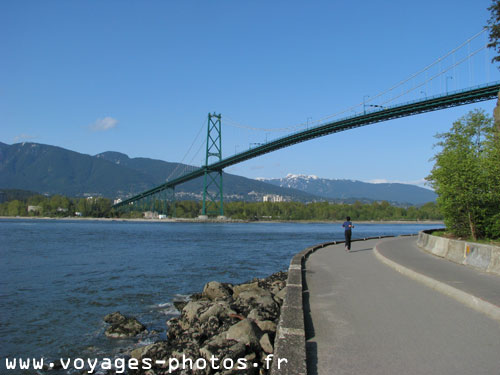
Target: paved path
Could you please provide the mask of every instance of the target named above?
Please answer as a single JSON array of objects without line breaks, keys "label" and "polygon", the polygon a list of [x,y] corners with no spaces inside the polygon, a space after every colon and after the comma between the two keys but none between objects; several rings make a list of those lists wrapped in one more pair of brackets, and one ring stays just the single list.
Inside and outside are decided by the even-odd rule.
[{"label": "paved path", "polygon": [[417,246],[415,237],[401,237],[381,242],[376,248],[383,257],[417,273],[425,276],[487,302],[500,309],[500,276],[477,270],[468,266],[460,265],[448,260],[437,257],[422,250]]},{"label": "paved path", "polygon": [[[500,374],[500,323],[466,306],[459,302],[401,274],[377,260],[372,250],[378,240],[353,242],[351,253],[345,253],[343,245],[329,246],[310,255],[305,266],[306,292],[304,296],[307,349],[308,375],[353,374],[359,375],[416,374],[462,375]],[[415,261],[410,253],[404,256],[397,250],[404,247],[419,253],[417,248],[407,247],[403,243],[416,241],[412,238],[382,240],[379,251],[383,254],[401,262],[412,262],[426,268],[422,259]],[[447,271],[445,275],[457,288],[462,284]],[[448,261],[430,257],[431,261],[450,265]],[[484,288],[488,298],[496,298],[496,293],[491,293]],[[431,268],[439,274],[439,267],[435,263]]]}]

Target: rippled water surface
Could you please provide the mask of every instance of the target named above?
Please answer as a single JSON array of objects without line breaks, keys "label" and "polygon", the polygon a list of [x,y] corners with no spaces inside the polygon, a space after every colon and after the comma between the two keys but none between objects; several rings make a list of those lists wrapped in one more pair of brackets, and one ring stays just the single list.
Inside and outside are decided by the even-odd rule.
[{"label": "rippled water surface", "polygon": [[[102,320],[103,315],[117,310],[135,316],[150,329],[154,329],[165,335],[165,321],[174,313],[171,301],[201,290],[205,283],[212,280],[237,283],[286,269],[293,254],[311,245],[342,238],[343,232],[339,224],[267,223],[157,223],[110,221],[30,220],[0,220],[0,357],[40,357],[51,358],[106,354],[137,342],[121,342],[108,339],[103,335],[105,325]],[[353,238],[414,233],[437,225],[397,224],[358,224],[353,232]]]}]

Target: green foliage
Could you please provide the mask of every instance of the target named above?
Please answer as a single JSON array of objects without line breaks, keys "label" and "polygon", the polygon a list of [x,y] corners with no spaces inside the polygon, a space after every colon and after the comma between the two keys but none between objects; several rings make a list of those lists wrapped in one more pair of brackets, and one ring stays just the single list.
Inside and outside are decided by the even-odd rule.
[{"label": "green foliage", "polygon": [[487,209],[486,207],[487,214],[484,222],[486,237],[493,239],[500,239],[500,127],[494,125],[491,131],[485,141],[485,163],[483,164],[489,187],[486,194]]},{"label": "green foliage", "polygon": [[[227,217],[234,219],[255,221],[260,220],[289,221],[298,220],[317,221],[344,220],[346,216],[350,216],[354,220],[441,220],[442,216],[435,203],[431,202],[419,207],[411,206],[407,208],[392,206],[386,201],[380,203],[364,204],[357,202],[353,204],[335,204],[327,202],[304,203],[298,202],[252,202],[236,201],[224,203],[224,212]],[[202,203],[193,201],[177,201],[176,206],[176,218],[196,218],[201,214]],[[141,210],[122,212],[118,215],[123,218],[142,217]]]},{"label": "green foliage", "polygon": [[441,149],[434,158],[435,164],[428,178],[438,195],[437,202],[443,214],[447,228],[458,237],[470,237],[474,239],[487,237],[491,238],[500,237],[499,219],[500,209],[500,141],[493,124],[493,119],[480,110],[474,110],[455,122],[449,132],[436,135],[441,141],[437,144]]},{"label": "green foliage", "polygon": [[24,215],[25,211],[25,208],[23,204],[18,200],[14,200],[7,203],[7,212],[8,216],[19,216]]},{"label": "green foliage", "polygon": [[138,219],[143,218],[143,213],[138,211],[128,211],[126,212],[113,212],[113,217],[117,217],[131,219]]},{"label": "green foliage", "polygon": [[176,215],[177,217],[188,218],[196,218],[201,212],[202,206],[201,202],[189,201],[179,201],[181,202],[176,202]]},{"label": "green foliage", "polygon": [[5,201],[20,200],[25,200],[32,196],[37,195],[37,193],[30,191],[18,189],[0,189],[0,203],[7,202]]},{"label": "green foliage", "polygon": [[[442,217],[435,203],[431,202],[419,207],[411,206],[407,208],[392,206],[386,201],[380,203],[364,204],[357,202],[353,204],[335,204],[327,202],[304,203],[296,202],[281,202],[277,203],[267,202],[228,202],[224,204],[225,215],[231,218],[251,221],[256,220],[301,220],[316,221],[343,220],[348,215],[354,220],[440,220]],[[140,206],[134,210],[115,210],[111,208],[111,200],[103,198],[87,198],[73,199],[60,196],[46,197],[38,195],[30,197],[27,201],[16,200],[0,204],[0,216],[26,216],[28,205],[41,207],[40,211],[28,213],[32,216],[73,217],[77,211],[84,217],[102,217],[143,218],[143,208]],[[202,202],[190,201],[179,201],[175,203],[176,217],[183,218],[196,218],[201,214]],[[155,203],[156,212],[161,213],[164,207],[159,201]],[[170,203],[167,209],[170,216],[173,208]],[[150,209],[144,207],[145,211]]]},{"label": "green foliage", "polygon": [[[0,216],[34,216],[57,217],[74,217],[76,212],[80,212],[82,216],[95,217],[111,217],[114,213],[111,209],[111,200],[104,198],[84,198],[78,199],[68,198],[60,195],[56,195],[51,197],[47,197],[40,195],[34,195],[24,200],[13,200],[0,204]],[[36,210],[28,212],[28,206],[37,206]]]},{"label": "green foliage", "polygon": [[[386,201],[378,203],[364,204],[357,202],[353,204],[335,204],[327,202],[304,203],[298,202],[253,202],[236,201],[224,203],[224,212],[227,217],[234,219],[254,221],[262,220],[279,221],[291,221],[295,220],[318,221],[343,220],[348,216],[355,220],[442,220],[442,216],[434,201],[419,207],[411,206],[407,208],[392,206]],[[193,219],[201,215],[202,202],[190,201],[176,201],[176,217]],[[121,211],[118,215],[122,218],[134,218],[142,217],[142,208],[135,211]],[[169,217],[171,214],[171,207],[169,207]]]},{"label": "green foliage", "polygon": [[490,17],[488,20],[488,25],[487,27],[489,31],[489,44],[486,46],[493,49],[498,54],[492,58],[492,62],[500,62],[500,0],[494,0],[491,5],[488,9],[491,12]]},{"label": "green foliage", "polygon": [[[445,231],[447,230],[439,230],[431,232],[434,237],[435,236],[446,238],[451,238],[451,239],[455,238],[455,234]],[[478,239],[474,242],[495,246],[500,246],[500,241],[497,240],[499,239]],[[473,241],[472,240],[471,238],[463,238],[463,240],[469,241]]]},{"label": "green foliage", "polygon": [[407,208],[392,206],[386,201],[380,203],[364,204],[357,202],[353,204],[335,204],[327,202],[304,203],[294,202],[281,202],[277,203],[265,202],[232,202],[226,203],[224,209],[226,216],[236,219],[249,220],[308,220],[312,221],[317,220],[325,221],[332,220],[344,220],[346,216],[350,216],[354,220],[440,220],[442,217],[435,203],[431,202],[419,207],[411,206]]},{"label": "green foliage", "polygon": [[77,209],[76,211],[81,213],[82,216],[89,217],[108,217],[112,216],[111,211],[111,201],[106,198],[82,198],[77,201],[76,207]]}]

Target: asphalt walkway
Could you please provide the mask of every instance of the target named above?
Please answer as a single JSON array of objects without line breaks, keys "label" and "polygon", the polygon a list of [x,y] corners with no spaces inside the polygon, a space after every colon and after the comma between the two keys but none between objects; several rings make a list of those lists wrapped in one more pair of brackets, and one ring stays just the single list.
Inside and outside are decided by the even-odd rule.
[{"label": "asphalt walkway", "polygon": [[434,257],[422,252],[414,245],[415,237],[354,242],[350,253],[345,252],[343,244],[325,247],[310,255],[305,264],[305,284],[304,303],[308,375],[345,374],[448,374],[452,375],[469,374],[500,374],[500,323],[487,315],[470,308],[460,302],[402,274],[377,259],[373,250],[376,244],[380,254],[413,270],[441,280],[467,292],[498,305],[500,286],[500,277],[488,275]]},{"label": "asphalt walkway", "polygon": [[384,257],[415,272],[445,284],[488,302],[496,306],[500,309],[500,276],[480,271],[468,266],[460,265],[451,261],[437,257],[424,251],[417,246],[416,241],[416,237],[399,237],[389,240],[381,241],[377,247],[378,252]]}]

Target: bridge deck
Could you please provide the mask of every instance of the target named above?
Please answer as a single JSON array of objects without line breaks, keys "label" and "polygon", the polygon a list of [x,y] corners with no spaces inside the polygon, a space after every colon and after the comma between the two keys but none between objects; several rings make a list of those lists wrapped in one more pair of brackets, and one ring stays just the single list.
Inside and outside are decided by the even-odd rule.
[{"label": "bridge deck", "polygon": [[[342,245],[329,246],[310,255],[306,263],[305,323],[306,327],[308,374],[454,374],[497,374],[500,367],[500,325],[497,321],[468,307],[452,298],[438,292],[401,274],[377,260],[372,249],[379,240],[354,242],[351,253],[346,253]],[[414,245],[415,237],[383,241],[379,247],[380,253],[417,271],[442,280],[469,293],[477,294],[495,304],[499,304],[500,278],[478,272],[420,252]]]},{"label": "bridge deck", "polygon": [[323,124],[312,128],[287,135],[259,146],[226,158],[209,166],[203,167],[136,195],[113,206],[115,208],[129,204],[204,175],[205,171],[218,171],[235,164],[302,142],[334,133],[389,120],[447,108],[496,98],[500,87],[500,82],[492,82],[492,83],[445,94],[414,101],[372,111]]}]

